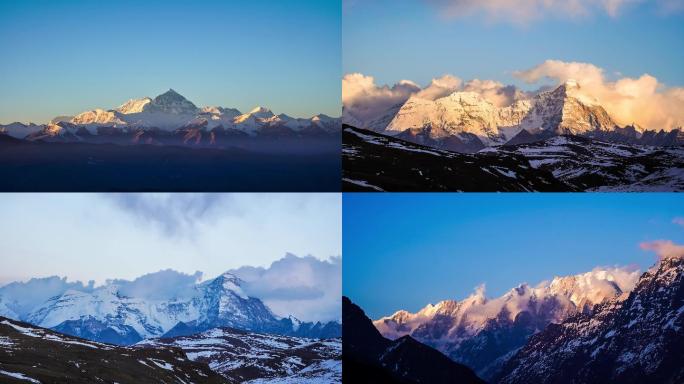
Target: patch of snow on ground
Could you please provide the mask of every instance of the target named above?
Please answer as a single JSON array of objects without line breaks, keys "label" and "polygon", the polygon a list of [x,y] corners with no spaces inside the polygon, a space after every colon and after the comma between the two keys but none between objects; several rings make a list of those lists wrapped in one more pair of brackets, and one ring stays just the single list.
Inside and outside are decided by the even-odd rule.
[{"label": "patch of snow on ground", "polygon": [[7,376],[12,377],[16,379],[27,381],[40,384],[40,381],[37,380],[26,376],[24,374],[11,372],[0,370],[0,374]]},{"label": "patch of snow on ground", "polygon": [[384,191],[382,188],[372,185],[365,181],[361,180],[355,180],[347,178],[343,178],[342,180],[356,185],[364,187],[371,188],[377,191]]}]

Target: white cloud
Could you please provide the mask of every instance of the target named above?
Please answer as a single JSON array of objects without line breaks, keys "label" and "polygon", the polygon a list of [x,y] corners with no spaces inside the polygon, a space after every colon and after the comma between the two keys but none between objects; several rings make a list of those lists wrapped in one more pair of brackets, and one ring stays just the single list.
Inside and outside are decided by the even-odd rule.
[{"label": "white cloud", "polygon": [[684,125],[684,88],[678,87],[668,87],[661,83],[654,77],[646,73],[637,78],[624,77],[614,81],[610,81],[605,78],[603,69],[589,63],[573,62],[565,62],[557,60],[548,60],[528,70],[514,72],[514,75],[529,83],[536,83],[544,79],[552,79],[556,84],[560,84],[570,79],[577,80],[583,92],[588,96],[598,98],[600,103],[619,125],[630,124],[634,122],[649,129],[662,129],[669,130]]},{"label": "white cloud", "polygon": [[684,258],[684,246],[676,244],[669,240],[656,240],[651,242],[644,242],[640,244],[641,249],[651,251],[655,253],[659,260],[667,259],[672,258]]},{"label": "white cloud", "polygon": [[463,82],[460,78],[448,74],[438,78],[433,78],[428,86],[416,93],[416,96],[424,99],[433,100],[447,96],[457,90],[460,89]]},{"label": "white cloud", "polygon": [[281,259],[274,262],[267,268],[244,267],[229,271],[246,281],[244,289],[246,294],[262,299],[277,315],[284,316],[291,314],[303,321],[316,321],[339,320],[341,317],[342,257],[332,257],[328,260],[320,260],[311,256],[299,257],[292,254],[288,254]]},{"label": "white cloud", "polygon": [[444,18],[467,18],[480,17],[489,22],[499,22],[525,25],[535,21],[547,18],[576,20],[602,14],[615,18],[619,16],[634,5],[644,3],[654,8],[663,15],[681,11],[683,7],[681,0],[658,0],[650,3],[645,0],[424,0],[429,4],[435,7]]},{"label": "white cloud", "polygon": [[463,90],[478,93],[486,100],[498,107],[504,107],[509,105],[518,99],[525,97],[524,93],[512,85],[505,85],[499,82],[491,80],[486,80],[474,79],[467,82],[464,86]]},{"label": "white cloud", "polygon": [[146,274],[131,281],[125,280],[111,280],[106,283],[119,286],[118,292],[126,296],[155,300],[162,300],[174,298],[190,298],[194,293],[194,285],[199,282],[203,274],[198,271],[193,274],[187,274],[169,269]]}]

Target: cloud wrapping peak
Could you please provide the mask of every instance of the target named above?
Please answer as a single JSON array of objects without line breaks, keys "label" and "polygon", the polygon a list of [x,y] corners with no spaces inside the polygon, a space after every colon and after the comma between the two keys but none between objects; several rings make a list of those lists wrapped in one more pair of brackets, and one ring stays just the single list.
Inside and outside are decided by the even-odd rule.
[{"label": "cloud wrapping peak", "polygon": [[515,76],[529,83],[536,83],[544,79],[552,79],[557,86],[568,80],[577,80],[580,85],[580,91],[590,97],[596,97],[602,105],[618,124],[623,125],[635,123],[650,129],[662,129],[669,130],[684,125],[684,88],[678,87],[667,87],[650,74],[644,74],[637,78],[624,77],[614,81],[609,81],[605,78],[603,69],[589,63],[573,62],[565,62],[557,60],[546,60],[545,62],[527,70],[513,72]]},{"label": "cloud wrapping peak", "polygon": [[654,252],[660,261],[667,259],[684,258],[684,246],[676,244],[669,240],[657,240],[650,242],[644,242],[640,244],[641,249],[650,251]]},{"label": "cloud wrapping peak", "polygon": [[364,122],[367,122],[377,117],[378,113],[387,110],[393,106],[404,102],[414,93],[420,91],[420,87],[416,84],[410,81],[403,80],[391,87],[386,85],[382,86],[376,86],[374,77],[365,75],[358,73],[352,73],[344,76],[342,80],[342,99],[347,121],[351,118]]},{"label": "cloud wrapping peak", "polygon": [[60,295],[69,290],[75,290],[83,292],[91,292],[95,289],[93,280],[86,285],[79,281],[75,282],[67,282],[66,277],[51,276],[43,278],[33,278],[26,282],[14,282],[0,287],[0,298],[4,296],[12,299],[12,308],[19,316],[23,316],[47,300],[55,296]]},{"label": "cloud wrapping peak", "polygon": [[153,300],[166,300],[174,298],[187,298],[192,297],[195,293],[194,286],[201,280],[203,273],[198,271],[193,274],[187,274],[169,269],[153,273],[149,273],[139,277],[131,281],[118,279],[108,281],[107,284],[113,284],[119,287],[118,292],[124,296],[142,298]]},{"label": "cloud wrapping peak", "polygon": [[[530,84],[539,84],[537,91],[525,92],[513,85],[508,85],[492,80],[473,79],[465,82],[453,75],[446,75],[432,80],[430,84],[423,89],[410,80],[403,80],[391,87],[387,85],[381,86],[376,85],[373,77],[357,73],[345,75],[342,81],[344,113],[343,120],[348,124],[366,127],[375,120],[388,114],[392,107],[403,103],[412,96],[433,100],[446,96],[456,91],[467,91],[477,93],[495,106],[505,107],[518,100],[524,99],[570,80],[576,80],[580,86],[579,92],[591,100],[596,99],[619,125],[623,126],[635,123],[648,129],[669,131],[684,125],[684,87],[668,87],[649,74],[644,74],[637,78],[623,77],[613,81],[607,79],[602,68],[589,63],[548,60],[527,70],[512,72],[514,76]],[[554,83],[548,86],[549,79]]]}]

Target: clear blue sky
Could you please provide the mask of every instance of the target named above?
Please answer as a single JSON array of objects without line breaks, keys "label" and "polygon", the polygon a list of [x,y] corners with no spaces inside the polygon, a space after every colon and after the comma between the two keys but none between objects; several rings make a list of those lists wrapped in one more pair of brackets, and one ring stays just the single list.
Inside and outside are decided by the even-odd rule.
[{"label": "clear blue sky", "polygon": [[339,116],[341,108],[340,89],[341,65],[341,0],[260,0],[238,1],[206,0],[100,0],[0,0],[0,123],[31,121],[44,122],[60,114],[73,114],[94,108],[113,108],[132,98],[157,95],[173,88],[199,106],[214,105],[238,108],[244,112],[257,105],[267,106],[275,112],[305,117],[320,113]]},{"label": "clear blue sky", "polygon": [[[465,1],[391,0],[345,0],[342,28],[343,32],[343,73],[359,72],[374,76],[377,84],[393,84],[402,79],[409,79],[425,85],[434,77],[449,73],[467,80],[474,78],[498,80],[506,84],[523,85],[511,76],[512,71],[530,68],[548,59],[588,62],[605,69],[609,76],[618,71],[626,76],[637,77],[644,73],[650,73],[668,86],[684,86],[684,9],[666,11],[660,5],[664,0],[629,2],[614,16],[610,16],[602,9],[592,8],[585,16],[569,17],[563,16],[562,12],[545,14],[524,23],[508,22],[501,17],[494,19],[480,13],[464,18],[445,18],[445,9],[433,4],[464,3],[478,3]],[[568,4],[564,0],[555,4]]]},{"label": "clear blue sky", "polygon": [[488,296],[495,297],[523,282],[534,284],[553,277],[586,272],[597,266],[638,265],[642,271],[655,263],[655,256],[639,248],[640,242],[664,239],[684,244],[684,227],[673,223],[673,218],[684,216],[684,196],[677,194],[494,194],[370,194],[352,193],[343,195],[343,293],[359,304],[374,319],[401,309],[414,311],[443,299],[462,299],[468,296],[478,284],[486,283]]}]

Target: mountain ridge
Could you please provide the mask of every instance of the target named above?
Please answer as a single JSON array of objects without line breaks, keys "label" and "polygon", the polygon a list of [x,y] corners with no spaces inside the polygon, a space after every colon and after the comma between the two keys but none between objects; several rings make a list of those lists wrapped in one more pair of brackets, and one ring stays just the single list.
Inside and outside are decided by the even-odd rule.
[{"label": "mountain ridge", "polygon": [[535,287],[523,284],[513,288],[498,298],[487,298],[482,287],[478,287],[475,293],[462,300],[444,300],[435,305],[429,304],[418,312],[412,313],[402,310],[396,312],[392,315],[375,320],[373,324],[383,336],[392,339],[409,336],[435,348],[456,361],[474,369],[481,378],[490,379],[498,360],[523,346],[531,335],[553,323],[559,323],[576,313],[586,313],[596,305],[617,297],[632,289],[639,275],[638,271],[632,271],[616,268],[604,268],[577,275],[556,277],[549,282],[543,282]]},{"label": "mountain ridge", "polygon": [[[309,118],[294,118],[284,114],[275,115],[266,107],[257,107],[244,114],[237,109],[213,106],[199,107],[174,90],[170,89],[154,98],[146,97],[135,99],[130,99],[116,108],[108,109],[98,108],[80,113],[74,116],[60,116],[45,124],[25,124],[17,122],[0,126],[0,132],[15,138],[32,141],[39,140],[47,141],[94,142],[102,141],[109,142],[135,144],[142,142],[150,144],[161,144],[170,140],[169,136],[180,136],[180,141],[184,144],[188,144],[187,129],[194,129],[195,144],[213,145],[224,136],[228,138],[241,135],[249,137],[274,136],[303,137],[334,136],[340,133],[340,119],[321,114],[315,115]],[[198,141],[199,132],[204,133],[202,139]],[[143,141],[138,138],[141,134],[145,136]]]},{"label": "mountain ridge", "polygon": [[151,337],[192,335],[215,327],[229,327],[259,332],[316,338],[325,338],[339,336],[341,326],[336,322],[301,322],[291,317],[278,317],[259,299],[245,294],[242,289],[243,281],[231,273],[224,273],[216,278],[194,285],[182,296],[155,298],[124,295],[115,283],[88,290],[69,289],[40,302],[29,309],[15,310],[21,303],[12,299],[11,293],[5,294],[0,287],[0,309],[7,309],[0,314],[47,328],[51,328],[63,333],[94,340],[123,345],[129,345]]}]

